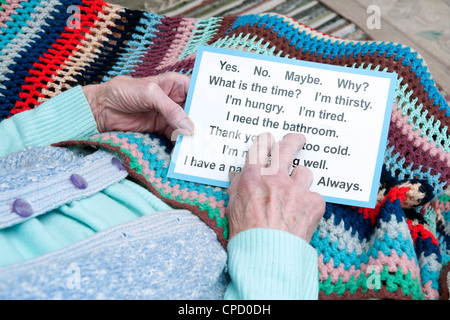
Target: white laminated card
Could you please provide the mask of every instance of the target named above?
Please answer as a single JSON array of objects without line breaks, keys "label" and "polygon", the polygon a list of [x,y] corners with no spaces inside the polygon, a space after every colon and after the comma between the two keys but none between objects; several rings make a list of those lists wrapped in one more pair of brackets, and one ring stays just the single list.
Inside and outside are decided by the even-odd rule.
[{"label": "white laminated card", "polygon": [[241,171],[244,165],[248,148],[259,133],[271,132],[278,141],[287,133],[302,133],[306,138],[306,144],[293,161],[293,166],[302,165],[310,168],[315,178],[310,190],[320,193],[328,202],[374,208],[379,184],[394,97],[397,75],[393,73],[315,63],[297,60],[201,46],[198,51],[186,103],[185,110],[195,125],[195,134],[191,136],[178,136],[169,170],[169,177],[223,187],[229,186],[228,171]]}]

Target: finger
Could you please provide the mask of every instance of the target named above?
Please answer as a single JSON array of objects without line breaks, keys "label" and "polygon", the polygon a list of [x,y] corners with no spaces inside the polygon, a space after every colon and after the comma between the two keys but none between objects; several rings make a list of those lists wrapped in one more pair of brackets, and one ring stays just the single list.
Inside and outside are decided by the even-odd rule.
[{"label": "finger", "polygon": [[179,73],[173,72],[168,72],[155,77],[151,77],[152,81],[158,84],[161,88],[166,94],[168,96],[172,99],[177,103],[181,103],[185,101],[187,96],[188,91],[190,82],[190,77]]},{"label": "finger", "polygon": [[271,166],[280,170],[284,172],[289,172],[292,165],[293,160],[296,155],[302,148],[305,142],[305,137],[300,134],[288,133],[290,134],[285,135],[282,140],[277,143],[274,147],[272,151],[271,158]]},{"label": "finger", "polygon": [[146,98],[151,101],[149,101],[149,105],[161,113],[169,125],[180,134],[194,134],[194,125],[192,121],[185,112],[183,108],[166,95],[159,85],[155,83],[148,84],[151,91],[151,97]]},{"label": "finger", "polygon": [[253,164],[265,167],[268,165],[269,159],[270,154],[274,144],[275,144],[275,139],[271,133],[266,132],[261,134],[257,137],[255,142],[252,144],[248,150],[246,160],[246,164]]},{"label": "finger", "polygon": [[228,177],[231,184],[233,180],[239,173],[235,171],[231,171],[228,173]]},{"label": "finger", "polygon": [[304,166],[298,165],[293,170],[291,174],[291,178],[293,179],[296,184],[300,184],[309,189],[311,186],[313,182],[313,175],[312,171]]}]

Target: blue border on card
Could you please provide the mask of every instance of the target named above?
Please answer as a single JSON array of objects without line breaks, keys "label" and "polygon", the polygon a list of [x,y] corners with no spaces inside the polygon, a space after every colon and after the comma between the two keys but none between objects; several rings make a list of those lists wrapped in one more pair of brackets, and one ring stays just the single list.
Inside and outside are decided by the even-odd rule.
[{"label": "blue border on card", "polygon": [[[392,110],[394,101],[397,78],[397,74],[389,72],[379,72],[372,70],[360,69],[305,61],[259,54],[227,49],[205,46],[199,46],[198,49],[185,105],[185,111],[188,115],[190,110],[201,61],[204,52],[208,52],[242,57],[265,61],[269,61],[333,71],[350,73],[390,79],[389,93],[387,98],[382,130],[380,137],[378,153],[373,177],[373,182],[368,201],[361,201],[324,196],[326,202],[362,207],[375,208],[384,157],[386,148]],[[219,180],[205,178],[186,174],[176,173],[175,168],[183,138],[180,134],[177,139],[171,159],[167,176],[172,178],[225,188],[229,187],[230,183]]]}]

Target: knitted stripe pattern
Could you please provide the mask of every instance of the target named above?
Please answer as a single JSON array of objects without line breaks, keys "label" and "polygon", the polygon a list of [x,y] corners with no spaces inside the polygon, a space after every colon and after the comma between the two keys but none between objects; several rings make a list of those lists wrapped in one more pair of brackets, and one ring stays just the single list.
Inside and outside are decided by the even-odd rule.
[{"label": "knitted stripe pattern", "polygon": [[[450,193],[450,189],[447,189],[446,193],[441,195],[432,204],[435,210],[434,210],[436,218],[436,234],[440,244],[441,252],[443,257],[443,261],[450,261]],[[441,299],[446,300],[450,300],[450,263],[446,263],[441,271],[439,287]]]},{"label": "knitted stripe pattern", "polygon": [[[201,18],[168,17],[146,12],[130,10],[98,0],[53,0],[37,1],[13,1],[1,5],[4,10],[0,12],[0,75],[0,119],[35,107],[44,101],[74,86],[104,82],[117,75],[127,74],[136,77],[150,76],[170,71],[191,75],[198,46],[205,45],[349,67],[398,73],[398,80],[376,209],[359,208],[328,203],[323,217],[311,241],[319,255],[319,286],[321,299],[355,299],[378,298],[409,299],[440,299],[441,273],[449,259],[448,226],[449,217],[441,207],[447,203],[443,198],[449,182],[450,144],[449,133],[450,109],[438,91],[425,63],[415,50],[399,44],[369,41],[350,41],[323,34],[283,15],[273,14]],[[177,207],[192,210],[215,231],[220,241],[225,247],[228,235],[225,209],[228,202],[226,190],[166,177],[171,147],[164,139],[151,135],[111,132],[59,145],[90,144],[111,150],[123,159],[131,176],[163,200]]]}]

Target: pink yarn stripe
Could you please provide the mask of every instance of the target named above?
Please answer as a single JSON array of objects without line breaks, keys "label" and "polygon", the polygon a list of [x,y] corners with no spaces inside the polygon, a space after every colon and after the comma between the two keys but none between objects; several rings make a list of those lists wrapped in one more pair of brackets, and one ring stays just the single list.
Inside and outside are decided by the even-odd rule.
[{"label": "pink yarn stripe", "polygon": [[362,264],[360,269],[356,270],[353,264],[349,270],[345,270],[342,262],[339,267],[335,267],[333,258],[330,258],[330,261],[326,263],[323,262],[323,254],[320,254],[318,261],[318,265],[320,273],[320,281],[326,281],[331,274],[331,281],[337,282],[341,276],[343,282],[348,282],[353,275],[355,279],[358,279],[362,272],[363,266]]},{"label": "pink yarn stripe", "polygon": [[420,272],[419,268],[413,260],[409,260],[405,253],[400,258],[396,251],[392,249],[390,257],[380,252],[377,259],[370,257],[368,264],[362,264],[357,271],[353,265],[347,270],[344,269],[344,264],[342,263],[336,268],[334,263],[334,259],[332,257],[328,263],[323,263],[323,253],[319,257],[318,262],[320,273],[320,280],[324,281],[327,280],[330,275],[333,282],[337,282],[341,276],[343,281],[348,282],[353,275],[356,280],[360,277],[361,273],[366,273],[370,276],[371,268],[375,268],[375,271],[382,270],[386,264],[388,267],[388,271],[394,273],[398,271],[398,267],[402,267],[403,274],[407,274],[410,270],[413,278],[418,278],[420,282]]},{"label": "pink yarn stripe", "polygon": [[104,133],[105,134],[100,134],[92,136],[92,138],[96,139],[100,138],[102,142],[103,141],[107,141],[110,140],[116,144],[120,144],[120,145],[128,143],[128,139],[126,138],[119,138],[116,134]]},{"label": "pink yarn stripe", "polygon": [[218,208],[220,212],[220,216],[224,218],[225,210],[225,201],[223,200],[218,201],[214,196],[207,197],[206,195],[197,193],[199,191],[192,191],[190,192],[186,189],[180,190],[179,184],[175,186],[170,186],[170,182],[162,183],[162,178],[154,176],[154,171],[149,169],[149,162],[143,159],[143,155],[141,151],[138,150],[137,145],[133,143],[129,143],[127,138],[120,138],[113,134],[104,134],[101,139],[105,141],[110,140],[115,144],[120,144],[120,147],[129,150],[132,156],[137,158],[139,163],[143,166],[142,172],[156,188],[161,189],[167,194],[171,193],[174,198],[181,195],[181,199],[185,200],[189,199],[191,201],[197,200],[203,203],[207,202],[214,209]]},{"label": "pink yarn stripe", "polygon": [[388,271],[394,273],[398,271],[398,267],[402,267],[403,274],[408,274],[406,273],[411,272],[412,278],[418,278],[420,281],[420,271],[419,267],[414,260],[410,260],[404,252],[401,257],[394,249],[391,249],[391,255],[387,256],[380,252],[377,258],[370,257],[368,262],[367,268],[379,266],[381,271],[386,265],[388,267]]},{"label": "pink yarn stripe", "polygon": [[172,65],[178,61],[182,53],[190,39],[193,33],[197,19],[191,18],[184,18],[181,22],[177,33],[174,40],[169,47],[165,56],[162,60],[160,65],[155,69],[160,70],[170,65]]},{"label": "pink yarn stripe", "polygon": [[[2,4],[1,7],[5,10],[3,11],[0,10],[0,29],[6,26],[5,22],[13,19],[10,16],[18,13],[14,10],[19,7],[22,8],[22,7],[19,2],[25,2],[21,0],[9,0],[7,4]],[[0,30],[0,34],[3,34],[3,31]]]},{"label": "pink yarn stripe", "polygon": [[439,208],[443,211],[450,211],[450,202],[438,202],[439,204]]},{"label": "pink yarn stripe", "polygon": [[435,144],[427,141],[427,136],[420,136],[420,130],[413,130],[414,125],[407,122],[408,116],[402,115],[402,111],[397,108],[397,104],[394,104],[391,119],[392,123],[394,123],[397,128],[401,129],[402,134],[406,135],[408,140],[415,146],[429,152],[431,156],[435,157],[439,157],[439,160],[447,164],[447,166],[450,166],[450,153],[445,153],[441,147],[437,148]]}]

